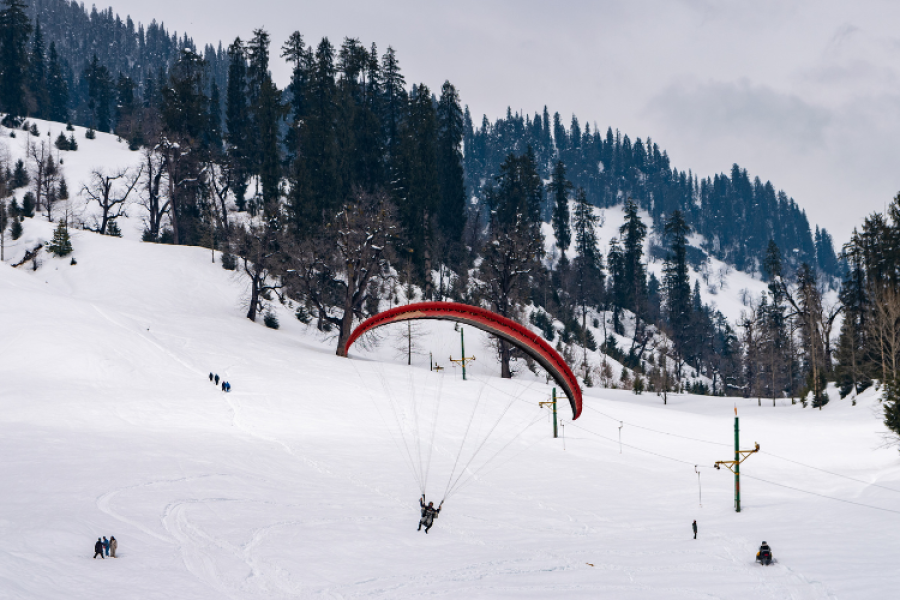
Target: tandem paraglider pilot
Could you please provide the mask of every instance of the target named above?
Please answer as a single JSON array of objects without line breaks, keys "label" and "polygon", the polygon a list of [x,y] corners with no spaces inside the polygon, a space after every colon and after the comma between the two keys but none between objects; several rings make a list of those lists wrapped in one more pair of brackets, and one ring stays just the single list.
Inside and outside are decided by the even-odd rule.
[{"label": "tandem paraglider pilot", "polygon": [[432,526],[435,518],[437,518],[442,506],[443,502],[436,508],[434,507],[432,502],[425,503],[425,495],[423,494],[420,499],[421,513],[421,518],[419,524],[418,530],[421,530],[423,525],[425,526],[425,533],[427,534],[429,530]]}]

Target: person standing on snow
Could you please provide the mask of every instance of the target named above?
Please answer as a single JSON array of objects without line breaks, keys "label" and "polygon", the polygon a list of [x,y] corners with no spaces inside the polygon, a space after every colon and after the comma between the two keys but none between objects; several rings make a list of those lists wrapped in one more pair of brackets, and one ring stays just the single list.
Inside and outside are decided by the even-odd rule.
[{"label": "person standing on snow", "polygon": [[230,392],[231,388],[230,382],[225,382],[226,388],[226,392]]},{"label": "person standing on snow", "polygon": [[98,555],[104,560],[103,543],[99,537],[94,547],[95,553],[93,557],[95,560]]},{"label": "person standing on snow", "polygon": [[103,541],[102,543],[105,553],[106,556],[109,556],[109,540],[105,537],[107,536],[103,536]]},{"label": "person standing on snow", "polygon": [[220,379],[218,374],[215,374],[214,380],[216,385],[218,385]]},{"label": "person standing on snow", "polygon": [[438,515],[441,509],[443,501],[441,503],[437,508],[434,509],[433,502],[428,502],[427,507],[425,503],[425,497],[423,493],[420,499],[421,513],[421,518],[419,524],[418,530],[421,530],[422,526],[425,525],[425,533],[427,534],[429,530],[433,525],[433,521]]},{"label": "person standing on snow", "polygon": [[227,383],[223,380],[221,384],[221,388],[223,392],[226,391],[227,391],[226,388]]},{"label": "person standing on snow", "polygon": [[209,375],[209,380],[212,382],[214,380],[214,376],[212,372],[210,372]]},{"label": "person standing on snow", "polygon": [[117,539],[113,536],[111,536],[109,542],[109,546],[110,554],[108,554],[112,557],[116,557],[117,543]]},{"label": "person standing on snow", "polygon": [[694,535],[694,539],[697,539],[697,535],[698,529],[697,522],[698,521],[694,520],[692,526],[693,533]]}]

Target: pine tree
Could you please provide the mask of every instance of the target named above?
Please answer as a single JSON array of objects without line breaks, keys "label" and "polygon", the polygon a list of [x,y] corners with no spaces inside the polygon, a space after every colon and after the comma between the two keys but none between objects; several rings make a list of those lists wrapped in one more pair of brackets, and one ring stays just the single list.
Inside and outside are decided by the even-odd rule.
[{"label": "pine tree", "polygon": [[247,104],[246,57],[242,41],[238,37],[228,48],[229,63],[226,99],[226,139],[233,180],[232,185],[238,210],[244,210],[247,182],[250,172],[249,158],[250,154],[249,140],[250,132],[249,109]]},{"label": "pine tree", "polygon": [[207,124],[204,141],[205,146],[216,155],[220,154],[222,150],[223,139],[222,128],[222,116],[220,92],[217,83],[213,81],[210,85],[210,92]]},{"label": "pine tree", "polygon": [[47,249],[57,257],[63,257],[72,253],[73,249],[69,235],[66,220],[61,218],[55,231],[53,239],[50,244],[47,245]]},{"label": "pine tree", "polygon": [[23,233],[23,227],[21,223],[20,218],[16,217],[12,219],[12,223],[10,226],[10,235],[13,240],[18,240]]},{"label": "pine tree", "polygon": [[45,119],[49,116],[49,96],[47,86],[47,75],[45,50],[40,23],[38,19],[35,26],[32,41],[32,49],[29,64],[28,85],[34,105],[33,117]]},{"label": "pine tree", "polygon": [[582,336],[581,342],[585,352],[583,359],[586,366],[587,362],[586,352],[589,347],[586,338],[590,333],[587,327],[587,305],[589,299],[599,300],[603,290],[603,273],[602,256],[598,248],[596,230],[597,220],[592,207],[588,202],[586,192],[582,187],[576,191],[574,227],[576,256],[573,262],[573,271],[575,278],[575,298],[577,303],[581,308],[582,318],[580,327]]},{"label": "pine tree", "polygon": [[548,188],[548,193],[553,199],[552,225],[556,241],[556,245],[561,254],[561,261],[567,261],[566,253],[571,243],[571,235],[569,205],[569,195],[573,187],[572,183],[567,180],[565,164],[558,160],[553,170]]},{"label": "pine tree", "polygon": [[624,286],[622,290],[623,294],[621,307],[631,310],[639,315],[643,315],[647,307],[647,293],[646,268],[643,262],[643,242],[647,233],[647,227],[639,217],[637,204],[629,198],[625,206],[625,223],[620,227],[619,231],[622,236],[623,252],[623,270],[622,277]]},{"label": "pine tree", "polygon": [[89,108],[91,112],[91,129],[96,129],[102,132],[109,132],[111,128],[111,104],[113,97],[113,87],[112,78],[106,66],[101,64],[95,53],[82,78],[87,82],[89,102]]},{"label": "pine tree", "polygon": [[433,237],[432,223],[436,215],[439,190],[436,151],[434,142],[437,131],[437,120],[429,89],[423,83],[410,94],[408,116],[400,129],[401,143],[399,148],[400,160],[395,175],[395,200],[407,250],[412,252],[412,259],[420,275],[424,275],[428,269]]},{"label": "pine tree", "polygon": [[30,182],[30,178],[28,174],[23,160],[20,159],[16,161],[12,175],[10,178],[9,187],[13,190],[27,186]]},{"label": "pine tree", "polygon": [[464,121],[458,93],[453,85],[448,81],[443,85],[440,99],[437,108],[437,147],[438,185],[440,192],[440,205],[437,212],[439,230],[454,245],[460,242],[466,219],[466,192],[464,180],[462,146],[464,131]]},{"label": "pine tree", "polygon": [[[5,200],[0,200],[0,261],[5,260],[5,240],[6,232],[9,222],[9,217]],[[0,176],[0,198],[5,198],[5,183],[1,174]]]},{"label": "pine tree", "polygon": [[389,46],[382,58],[380,78],[384,99],[382,105],[385,111],[382,121],[385,127],[385,139],[389,157],[395,154],[399,144],[399,129],[405,110],[406,100],[405,79],[400,70],[399,61],[393,48]]},{"label": "pine tree", "polygon": [[27,43],[32,27],[25,11],[27,5],[20,0],[4,0],[5,8],[0,11],[0,111],[16,116],[27,116],[26,87],[28,79],[28,64]]},{"label": "pine tree", "polygon": [[60,61],[55,42],[51,42],[49,52],[47,70],[48,116],[50,120],[61,122],[67,121],[69,117],[68,111],[69,95],[68,85],[61,66]]},{"label": "pine tree", "polygon": [[[485,193],[487,203],[491,210],[489,237],[483,251],[484,259],[480,267],[488,298],[494,311],[505,316],[509,316],[515,303],[524,297],[525,281],[540,269],[540,262],[543,252],[543,238],[540,227],[540,210],[544,186],[537,171],[533,153],[530,148],[522,156],[509,155],[502,165],[495,186],[489,187]],[[511,378],[510,361],[511,357],[509,345],[501,339],[500,344],[501,377]]]},{"label": "pine tree", "polygon": [[687,236],[690,230],[683,217],[681,211],[675,210],[665,224],[665,232],[669,241],[669,251],[664,269],[664,284],[666,296],[666,307],[667,319],[672,330],[676,350],[683,356],[687,355],[690,333],[689,329],[692,319],[692,311],[690,279],[686,260],[687,244]]}]

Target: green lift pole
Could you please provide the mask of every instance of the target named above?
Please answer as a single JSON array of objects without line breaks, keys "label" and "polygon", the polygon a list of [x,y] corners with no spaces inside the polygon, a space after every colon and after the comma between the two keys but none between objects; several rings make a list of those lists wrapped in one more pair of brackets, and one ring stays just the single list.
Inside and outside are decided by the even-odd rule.
[{"label": "green lift pole", "polygon": [[466,378],[465,354],[464,339],[464,331],[462,327],[460,327],[461,341],[461,354],[462,362],[461,360],[462,370],[462,377],[465,382]]},{"label": "green lift pole", "polygon": [[739,447],[739,420],[735,410],[734,432],[735,448],[735,457],[734,461],[718,461],[713,465],[717,470],[723,465],[734,473],[735,479],[735,499],[734,504],[736,512],[741,512],[740,485],[740,464],[752,454],[759,452],[760,447],[758,443],[754,444],[754,449],[741,451]]},{"label": "green lift pole", "polygon": [[553,413],[553,424],[554,438],[558,438],[557,419],[557,403],[556,388],[554,387],[552,391]]},{"label": "green lift pole", "polygon": [[552,390],[552,400],[539,402],[539,406],[544,407],[548,405],[552,405],[553,423],[553,437],[558,439],[558,431],[557,408],[557,398],[556,389],[555,386]]},{"label": "green lift pole", "polygon": [[740,495],[740,467],[739,467],[741,460],[739,448],[739,419],[737,415],[735,415],[734,431],[735,443],[735,467],[734,471],[735,477],[735,506],[736,512],[741,512]]}]

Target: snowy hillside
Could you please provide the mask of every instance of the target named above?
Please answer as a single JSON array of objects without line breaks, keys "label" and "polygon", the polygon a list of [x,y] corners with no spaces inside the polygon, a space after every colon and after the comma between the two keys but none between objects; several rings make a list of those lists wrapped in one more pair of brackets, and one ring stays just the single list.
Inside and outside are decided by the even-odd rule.
[{"label": "snowy hillside", "polygon": [[[549,397],[550,386],[525,372],[511,381],[500,380],[487,338],[466,327],[467,353],[477,356],[466,382],[445,358],[459,356],[458,335],[451,324],[420,325],[412,368],[398,349],[403,331],[382,330],[380,346],[354,350],[350,360],[334,356],[334,339],[323,339],[278,306],[279,331],[243,319],[243,281],[210,260],[209,250],[150,244],[74,231],[76,261],[47,258],[36,272],[0,265],[0,478],[5,484],[0,500],[0,598],[405,598],[428,597],[465,598],[888,598],[900,583],[894,560],[900,551],[900,455],[886,443],[874,394],[829,403],[822,411],[744,400],[670,395],[666,407],[657,395],[587,389],[585,414],[576,422],[561,403],[563,439],[552,440],[548,409],[537,405]],[[743,513],[732,511],[732,474],[710,466],[733,457],[733,407],[741,415],[742,447],[762,446],[742,467]],[[463,477],[428,535],[418,531],[420,481],[436,503],[459,472]],[[102,534],[119,539],[119,559],[91,560],[93,542]],[[756,566],[753,555],[763,539],[771,544],[778,564]],[[24,238],[47,238],[52,224],[27,218]],[[487,445],[457,453],[468,428]],[[207,380],[212,370],[233,384],[228,395]],[[447,370],[430,374],[428,351]],[[433,439],[410,453],[407,443]],[[695,542],[689,526],[696,518],[700,533]]]}]

